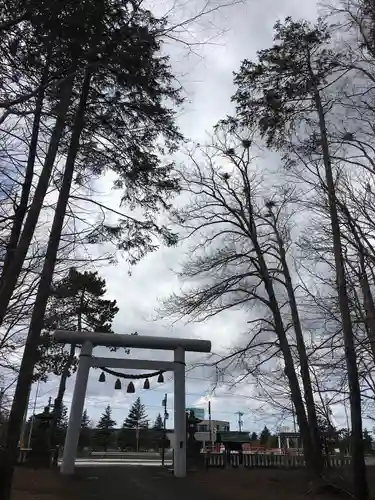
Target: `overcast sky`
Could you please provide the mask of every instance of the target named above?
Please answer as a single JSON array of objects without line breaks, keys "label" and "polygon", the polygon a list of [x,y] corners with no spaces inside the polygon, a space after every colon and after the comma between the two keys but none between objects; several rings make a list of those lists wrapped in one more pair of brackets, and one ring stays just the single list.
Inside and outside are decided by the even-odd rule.
[{"label": "overcast sky", "polygon": [[[217,121],[231,111],[230,97],[233,93],[232,72],[237,70],[243,58],[255,58],[257,50],[268,47],[272,41],[272,27],[277,19],[290,15],[296,18],[315,19],[317,15],[317,3],[313,0],[248,0],[220,11],[192,27],[192,34],[197,42],[204,41],[209,36],[220,33],[209,45],[194,47],[195,54],[189,54],[185,46],[171,43],[166,49],[171,53],[174,69],[185,89],[187,101],[179,117],[179,124],[185,136],[201,142]],[[117,300],[120,310],[114,325],[115,333],[130,333],[136,330],[139,334],[190,337],[194,336],[212,341],[214,352],[222,351],[233,342],[247,321],[241,312],[230,312],[201,324],[188,325],[181,322],[172,325],[169,321],[153,321],[158,301],[174,290],[178,290],[179,284],[174,272],[184,257],[186,248],[180,246],[172,249],[164,248],[146,258],[133,269],[130,277],[128,273],[128,265],[123,262],[100,269],[101,276],[106,277],[109,297]],[[158,385],[155,379],[151,380],[151,391],[144,391],[140,384],[136,385],[136,394],[126,394],[126,384],[121,391],[114,391],[115,378],[108,376],[105,385],[98,382],[99,372],[91,370],[86,406],[90,417],[96,422],[107,403],[112,405],[114,418],[119,426],[127,415],[129,408],[137,396],[141,397],[151,421],[162,411],[161,403],[164,393],[168,393],[168,406],[171,417],[169,425],[173,427],[173,384],[168,374],[166,384]],[[280,415],[266,417],[259,409],[260,404],[251,397],[252,385],[247,383],[233,389],[219,388],[212,398],[212,418],[229,421],[232,429],[237,429],[237,411],[243,412],[244,430],[259,431],[265,423],[274,429],[282,423]],[[208,374],[201,370],[192,370],[187,372],[187,406],[206,407],[213,381],[206,378]],[[49,396],[55,397],[55,380],[41,386],[37,405],[40,409]],[[156,359],[168,357],[169,353],[147,353],[133,350],[130,356]],[[74,378],[69,381],[65,403],[70,403]],[[335,415],[339,425],[346,425],[344,411]],[[115,203],[115,194],[111,193],[109,203]],[[198,359],[188,355],[188,363]],[[284,422],[286,426],[292,422]]]}]

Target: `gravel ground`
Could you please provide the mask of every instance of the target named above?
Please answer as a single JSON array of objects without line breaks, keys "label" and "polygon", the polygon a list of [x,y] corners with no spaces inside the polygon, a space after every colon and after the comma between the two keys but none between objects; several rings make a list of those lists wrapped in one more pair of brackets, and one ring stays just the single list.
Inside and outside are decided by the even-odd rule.
[{"label": "gravel ground", "polygon": [[[310,485],[306,470],[251,469],[211,469],[207,471],[201,470],[191,473],[187,479],[177,479],[166,469],[159,467],[117,466],[119,467],[80,467],[74,476],[68,478],[60,475],[58,471],[21,469],[16,470],[12,500],[124,500],[203,500],[307,500],[337,500],[339,496],[326,493],[318,495],[309,493]],[[368,477],[371,489],[375,493],[375,479],[372,473],[374,468],[370,467]],[[341,476],[349,475],[349,471],[340,471]]]}]

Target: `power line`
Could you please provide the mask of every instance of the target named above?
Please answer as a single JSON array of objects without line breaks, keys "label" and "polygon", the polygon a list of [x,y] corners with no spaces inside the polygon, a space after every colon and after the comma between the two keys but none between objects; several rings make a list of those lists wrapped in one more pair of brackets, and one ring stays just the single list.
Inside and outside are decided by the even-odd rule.
[{"label": "power line", "polygon": [[[242,398],[252,400],[257,400],[257,397],[251,396],[241,394],[225,393],[220,394],[214,397],[226,399],[231,398]],[[187,392],[186,395],[187,396],[204,398],[209,396],[212,397],[212,394],[207,394]],[[87,397],[85,405],[90,407],[97,406],[99,401],[89,403],[89,399]],[[153,389],[151,388],[144,391],[151,391],[155,393],[160,393],[161,395],[164,391],[157,389]],[[227,411],[214,412],[220,414],[229,414],[233,415],[233,412]],[[145,404],[146,407],[153,408],[160,408],[160,406]],[[119,409],[124,408],[121,406],[116,406],[110,405],[114,409]],[[38,405],[39,408],[44,405]],[[263,399],[259,401],[264,402]],[[43,396],[42,394],[38,399]],[[104,402],[103,400],[103,404],[107,404]],[[173,403],[172,406],[173,409]]]},{"label": "power line", "polygon": [[[219,395],[212,395],[212,391],[207,394],[199,393],[186,392],[187,397],[188,396],[210,397],[212,398],[212,396],[219,398],[223,397],[242,398],[254,400],[259,400],[263,402],[263,400],[259,398],[256,397],[258,396],[243,395],[245,394],[235,393],[235,394],[227,392],[218,394]],[[146,389],[155,392],[159,392],[161,393],[165,391],[163,390],[162,390],[150,388],[151,389]]]}]

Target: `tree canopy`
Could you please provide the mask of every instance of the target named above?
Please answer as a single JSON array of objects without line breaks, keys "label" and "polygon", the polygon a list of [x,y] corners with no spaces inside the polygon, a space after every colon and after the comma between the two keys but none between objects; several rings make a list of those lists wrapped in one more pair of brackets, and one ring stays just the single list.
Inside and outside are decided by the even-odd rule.
[{"label": "tree canopy", "polygon": [[145,407],[141,402],[140,397],[138,397],[133,404],[123,424],[124,429],[125,428],[137,429],[144,428],[148,428],[149,425],[147,413]]},{"label": "tree canopy", "polygon": [[160,430],[164,428],[164,423],[160,413],[159,413],[156,418],[154,423],[153,428],[156,429]]},{"label": "tree canopy", "polygon": [[44,328],[40,342],[39,353],[40,357],[35,369],[35,374],[40,373],[41,376],[47,376],[49,371],[59,376],[66,365],[70,363],[69,371],[76,368],[77,358],[72,359],[64,345],[55,343],[50,335],[57,329],[89,331],[94,332],[112,332],[112,323],[119,310],[115,300],[109,300],[105,298],[107,292],[105,280],[99,276],[98,272],[84,271],[83,273],[72,267],[63,278],[53,283],[44,320]]},{"label": "tree canopy", "polygon": [[96,427],[94,438],[94,442],[95,446],[106,451],[114,441],[114,436],[113,432],[116,421],[112,419],[112,410],[109,404],[105,409],[100,418]]}]

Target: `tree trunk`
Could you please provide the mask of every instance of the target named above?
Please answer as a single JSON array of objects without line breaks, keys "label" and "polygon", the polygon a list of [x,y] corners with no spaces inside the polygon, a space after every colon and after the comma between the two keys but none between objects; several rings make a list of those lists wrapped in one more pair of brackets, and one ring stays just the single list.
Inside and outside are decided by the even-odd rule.
[{"label": "tree trunk", "polygon": [[291,392],[291,397],[295,407],[297,421],[301,436],[307,466],[312,470],[314,474],[320,475],[321,471],[320,465],[315,458],[314,448],[312,443],[309,423],[306,414],[303,400],[295,368],[293,358],[288,341],[277,301],[275,297],[271,280],[267,279],[265,284],[268,295],[270,299],[271,309],[273,313],[276,329],[281,351],[283,355],[285,367],[285,371],[289,384]]},{"label": "tree trunk", "polygon": [[322,472],[324,466],[321,447],[321,442],[315,404],[310,374],[308,359],[296,299],[288,264],[286,258],[284,243],[277,228],[275,220],[274,229],[279,248],[279,252],[288,298],[295,333],[300,365],[300,369],[304,390],[305,400],[311,437],[314,452],[315,470]]},{"label": "tree trunk", "polygon": [[360,281],[363,297],[363,302],[365,313],[366,328],[369,340],[371,352],[375,363],[375,307],[372,294],[367,275],[365,266],[361,264],[361,274]]},{"label": "tree trunk", "polygon": [[56,434],[58,421],[60,417],[61,413],[63,400],[66,388],[66,382],[69,376],[70,371],[75,355],[75,345],[72,344],[70,348],[70,352],[62,373],[61,376],[57,395],[54,401],[53,417],[50,428],[50,438],[51,448],[54,448],[56,445]]},{"label": "tree trunk", "polygon": [[[359,280],[363,296],[363,306],[365,314],[365,319],[366,331],[369,341],[371,351],[374,362],[375,362],[375,307],[370,285],[366,270],[366,262],[365,258],[366,252],[361,236],[358,231],[356,223],[346,205],[337,200],[337,205],[344,214],[348,222],[351,232],[353,235],[358,252],[360,268],[359,275]],[[369,244],[368,239],[367,242]]]},{"label": "tree trunk", "polygon": [[312,444],[309,424],[307,419],[304,405],[291,351],[287,337],[278,303],[275,295],[272,281],[261,249],[258,242],[255,225],[252,220],[252,240],[259,264],[264,284],[269,300],[270,308],[272,312],[275,324],[275,329],[278,339],[281,351],[283,355],[285,367],[285,374],[288,380],[291,392],[291,397],[294,404],[298,424],[300,431],[307,466],[315,473],[319,475],[321,471],[317,468],[317,464],[314,458],[314,450]]},{"label": "tree trunk", "polygon": [[342,251],[341,235],[336,200],[335,186],[332,171],[324,112],[318,89],[315,89],[314,99],[319,121],[322,148],[325,171],[333,241],[336,275],[336,279],[345,349],[345,354],[348,376],[353,443],[352,451],[353,484],[355,499],[360,500],[368,500],[368,489],[364,456],[364,451],[361,408],[361,396],[357,364],[357,358],[352,327],[352,322],[350,313],[344,262]]},{"label": "tree trunk", "polygon": [[32,183],[34,172],[34,168],[36,156],[39,133],[45,90],[45,86],[48,78],[49,70],[49,64],[48,60],[44,67],[36,102],[35,109],[32,131],[27,164],[21,192],[20,202],[15,211],[13,218],[13,222],[9,239],[7,243],[6,248],[3,266],[0,278],[0,290],[17,247],[23,223],[27,210]]},{"label": "tree trunk", "polygon": [[314,459],[314,449],[312,443],[308,420],[306,414],[305,409],[290,347],[286,334],[278,302],[275,294],[271,276],[261,248],[258,241],[257,228],[254,220],[251,196],[251,187],[248,178],[244,174],[243,179],[245,186],[245,193],[249,217],[248,226],[249,236],[252,242],[258,261],[261,277],[265,287],[269,302],[269,306],[273,316],[275,326],[275,330],[283,356],[285,368],[285,374],[287,378],[291,392],[291,398],[293,402],[296,413],[297,420],[303,445],[305,459],[308,466],[313,473],[319,476],[321,471]]},{"label": "tree trunk", "polygon": [[13,253],[11,261],[8,267],[8,271],[4,277],[0,289],[0,327],[4,319],[6,312],[24,263],[39,217],[48,187],[53,167],[62,135],[64,130],[67,113],[70,106],[74,79],[74,74],[64,82],[58,110],[57,117],[51,136],[48,149],[43,167],[34,195],[33,199],[26,218],[25,224],[16,249]]},{"label": "tree trunk", "polygon": [[75,160],[79,145],[80,136],[84,123],[84,115],[90,84],[90,73],[87,69],[84,79],[79,103],[75,118],[71,140],[67,157],[63,179],[50,234],[45,258],[33,311],[29,330],[24,350],[8,424],[7,438],[2,461],[0,465],[0,500],[10,500],[12,478],[15,464],[17,460],[17,444],[29,387],[32,380],[33,369],[37,358],[37,349],[50,290],[64,220],[73,176]]}]

